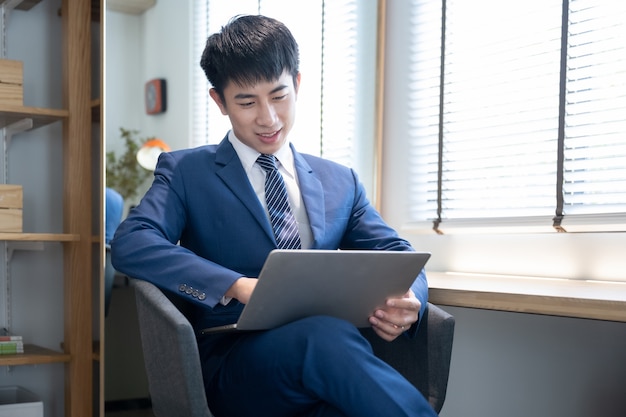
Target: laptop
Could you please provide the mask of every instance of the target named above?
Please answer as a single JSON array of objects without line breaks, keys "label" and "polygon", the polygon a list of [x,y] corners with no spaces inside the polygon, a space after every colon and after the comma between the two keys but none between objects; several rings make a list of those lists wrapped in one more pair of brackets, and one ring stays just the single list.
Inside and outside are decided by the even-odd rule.
[{"label": "laptop", "polygon": [[368,319],[377,307],[384,305],[386,298],[404,295],[429,259],[431,253],[419,252],[356,250],[284,250],[276,249],[269,254],[259,275],[256,287],[236,323],[202,329],[202,334],[235,330],[250,331],[271,329],[296,320],[316,315],[328,315],[346,320],[358,327],[369,327]]}]

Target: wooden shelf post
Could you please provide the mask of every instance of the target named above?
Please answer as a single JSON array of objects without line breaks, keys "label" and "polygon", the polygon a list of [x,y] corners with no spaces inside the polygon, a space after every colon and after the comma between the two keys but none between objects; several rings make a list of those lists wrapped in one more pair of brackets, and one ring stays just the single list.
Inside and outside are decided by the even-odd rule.
[{"label": "wooden shelf post", "polygon": [[64,233],[80,235],[79,241],[66,243],[64,254],[65,282],[65,325],[64,346],[65,352],[71,355],[66,374],[66,417],[79,417],[92,415],[93,400],[92,339],[92,273],[91,216],[92,210],[91,187],[91,62],[91,0],[62,0],[64,69],[63,73],[64,106],[70,113],[63,127],[64,189]]}]

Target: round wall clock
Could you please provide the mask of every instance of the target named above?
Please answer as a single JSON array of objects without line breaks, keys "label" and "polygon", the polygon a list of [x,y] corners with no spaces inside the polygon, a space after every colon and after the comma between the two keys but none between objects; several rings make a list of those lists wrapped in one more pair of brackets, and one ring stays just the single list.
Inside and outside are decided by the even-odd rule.
[{"label": "round wall clock", "polygon": [[157,114],[165,112],[167,107],[166,104],[166,79],[154,79],[149,81],[145,85],[145,106],[147,114]]}]

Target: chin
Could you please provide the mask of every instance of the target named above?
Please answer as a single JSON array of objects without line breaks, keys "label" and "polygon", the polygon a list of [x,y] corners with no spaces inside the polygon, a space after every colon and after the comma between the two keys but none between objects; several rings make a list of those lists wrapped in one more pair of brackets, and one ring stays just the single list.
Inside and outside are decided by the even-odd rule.
[{"label": "chin", "polygon": [[278,142],[268,143],[262,142],[257,148],[258,151],[265,154],[272,154],[278,151],[285,143],[285,141],[276,141]]}]

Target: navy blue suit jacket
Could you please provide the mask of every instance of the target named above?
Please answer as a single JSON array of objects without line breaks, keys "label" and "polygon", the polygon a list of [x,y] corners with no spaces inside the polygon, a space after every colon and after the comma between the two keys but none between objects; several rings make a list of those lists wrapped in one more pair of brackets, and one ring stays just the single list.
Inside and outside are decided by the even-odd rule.
[{"label": "navy blue suit jacket", "polygon": [[[178,294],[195,306],[191,319],[195,329],[235,322],[243,306],[234,300],[227,307],[220,304],[220,299],[235,280],[242,276],[257,277],[269,251],[276,248],[272,227],[235,151],[228,139],[218,144],[160,154],[153,184],[142,200],[118,228],[112,243],[112,261],[116,270],[133,277],[150,281],[165,291]],[[353,170],[321,158],[298,153],[293,149],[295,166],[301,192],[313,235],[312,249],[338,249],[413,250],[408,242],[398,237],[397,233],[387,225],[366,198],[364,189]],[[421,319],[427,302],[427,282],[423,271],[417,278],[412,288],[422,303]]]}]

